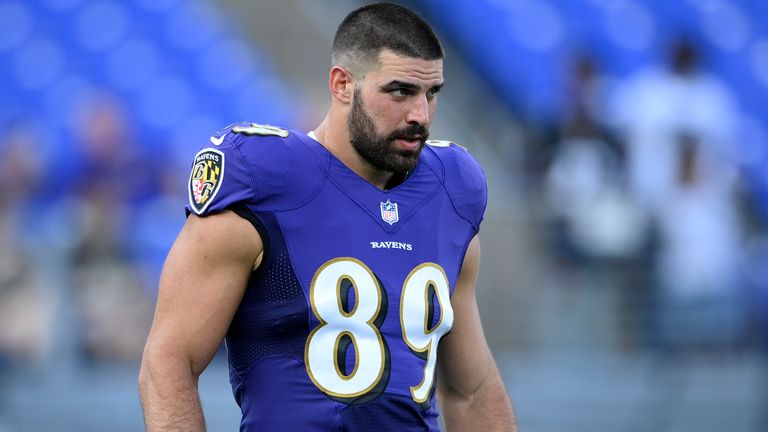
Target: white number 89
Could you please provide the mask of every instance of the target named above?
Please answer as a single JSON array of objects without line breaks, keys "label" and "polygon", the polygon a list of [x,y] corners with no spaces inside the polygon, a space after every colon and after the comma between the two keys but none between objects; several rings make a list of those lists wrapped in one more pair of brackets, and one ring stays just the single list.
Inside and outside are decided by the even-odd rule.
[{"label": "white number 89", "polygon": [[[371,270],[363,262],[346,256],[328,261],[318,269],[310,286],[310,301],[313,312],[321,323],[310,333],[305,346],[305,363],[309,377],[319,389],[330,396],[346,401],[361,400],[380,394],[386,381],[388,356],[386,344],[379,330],[383,318],[382,307],[386,301],[382,296],[382,288]],[[402,288],[399,313],[403,339],[414,354],[425,360],[423,379],[410,388],[413,400],[422,405],[427,404],[434,385],[437,347],[440,338],[450,330],[453,320],[448,279],[442,267],[434,263],[424,263],[413,269],[407,277]],[[355,364],[350,373],[345,373],[345,353],[350,344],[354,347]],[[355,305],[351,310],[345,306],[350,290],[354,290]],[[437,324],[432,325],[435,306],[439,307],[440,317]],[[437,300],[437,305],[433,305],[433,298]]]}]

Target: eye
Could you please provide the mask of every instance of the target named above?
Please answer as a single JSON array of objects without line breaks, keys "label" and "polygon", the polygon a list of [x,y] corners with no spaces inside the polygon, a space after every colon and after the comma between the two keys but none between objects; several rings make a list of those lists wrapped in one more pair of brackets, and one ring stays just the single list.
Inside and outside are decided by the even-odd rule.
[{"label": "eye", "polygon": [[433,88],[427,91],[427,97],[432,98],[434,98],[440,92],[440,88]]},{"label": "eye", "polygon": [[404,88],[402,88],[392,89],[391,94],[392,94],[397,97],[404,97],[412,95],[412,91],[408,89]]}]

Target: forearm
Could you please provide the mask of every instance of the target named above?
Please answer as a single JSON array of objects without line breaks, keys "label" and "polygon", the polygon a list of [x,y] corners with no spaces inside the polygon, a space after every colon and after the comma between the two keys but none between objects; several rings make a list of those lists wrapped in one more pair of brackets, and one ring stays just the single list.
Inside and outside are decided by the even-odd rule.
[{"label": "forearm", "polygon": [[516,419],[511,402],[502,381],[497,372],[474,392],[470,394],[463,394],[452,389],[443,389],[439,394],[439,400],[443,417],[447,431],[491,431],[517,432],[518,428]]},{"label": "forearm", "polygon": [[139,386],[142,409],[144,413],[145,425],[148,432],[169,432],[173,431],[196,432],[205,432],[205,424],[197,387],[197,378],[192,372],[188,363],[183,360],[166,357],[162,358],[158,357],[150,358],[146,356],[140,369]]}]

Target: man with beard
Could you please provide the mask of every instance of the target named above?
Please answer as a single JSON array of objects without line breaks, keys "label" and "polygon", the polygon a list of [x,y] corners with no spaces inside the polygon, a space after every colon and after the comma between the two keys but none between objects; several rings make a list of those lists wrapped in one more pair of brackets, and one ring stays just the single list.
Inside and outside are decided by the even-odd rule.
[{"label": "man with beard", "polygon": [[448,430],[516,430],[512,407],[483,335],[475,299],[479,259],[478,231],[487,202],[484,173],[465,149],[449,142],[426,141],[443,81],[443,48],[429,25],[410,10],[391,4],[373,4],[351,12],[340,25],[333,44],[329,86],[332,102],[325,120],[310,133],[248,123],[232,125],[216,133],[194,158],[189,187],[188,220],[170,252],[162,275],[154,323],[145,350],[140,376],[140,393],[148,431],[205,430],[197,389],[197,378],[213,357],[222,339],[226,340],[234,396],[242,411],[241,430],[333,431],[438,431],[438,401]]}]

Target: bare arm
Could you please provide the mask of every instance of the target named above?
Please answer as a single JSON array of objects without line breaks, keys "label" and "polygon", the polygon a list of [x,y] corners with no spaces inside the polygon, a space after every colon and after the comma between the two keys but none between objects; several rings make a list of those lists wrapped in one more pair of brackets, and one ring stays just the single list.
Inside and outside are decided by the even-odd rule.
[{"label": "bare arm", "polygon": [[444,337],[439,346],[438,355],[438,370],[439,378],[437,390],[439,401],[446,426],[449,431],[518,431],[516,420],[512,405],[489,349],[482,329],[475,296],[477,278],[479,270],[480,254],[479,240],[476,236],[470,243],[451,302],[454,310],[454,323],[451,333]]},{"label": "bare arm", "polygon": [[243,295],[255,262],[263,250],[263,245],[257,232],[250,223],[230,211],[202,218],[190,215],[172,248],[164,265],[154,319],[144,352],[139,377],[139,389],[146,427],[149,432],[170,431],[192,432],[206,430],[197,388],[198,377],[211,361],[222,341]]}]

